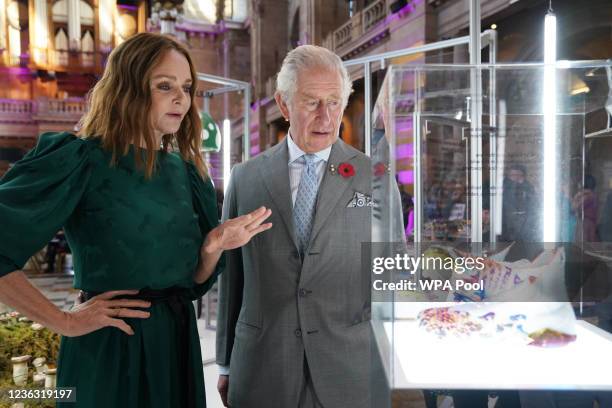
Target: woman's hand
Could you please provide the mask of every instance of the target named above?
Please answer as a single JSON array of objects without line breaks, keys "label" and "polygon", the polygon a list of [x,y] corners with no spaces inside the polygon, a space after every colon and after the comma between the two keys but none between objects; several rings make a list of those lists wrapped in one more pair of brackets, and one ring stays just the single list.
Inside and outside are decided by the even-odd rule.
[{"label": "woman's hand", "polygon": [[202,249],[205,254],[211,254],[220,251],[238,248],[248,243],[253,236],[272,227],[272,223],[261,224],[271,215],[271,210],[261,206],[260,208],[248,214],[227,220],[209,232],[203,245]]},{"label": "woman's hand", "polygon": [[118,296],[138,294],[139,290],[120,290],[118,291],[111,291],[103,293],[75,306],[72,310],[66,312],[66,321],[61,334],[70,337],[84,335],[102,328],[109,326],[116,327],[129,335],[133,335],[135,331],[122,319],[127,318],[140,318],[144,319],[150,316],[149,311],[138,310],[133,308],[146,308],[150,307],[151,303],[147,301],[135,299],[113,299]]},{"label": "woman's hand", "polygon": [[272,227],[271,223],[262,224],[271,214],[271,210],[261,207],[260,208],[248,214],[228,220],[216,227],[208,233],[200,251],[200,261],[197,269],[194,275],[194,283],[200,284],[206,281],[213,273],[223,251],[238,248],[248,243],[253,236]]}]

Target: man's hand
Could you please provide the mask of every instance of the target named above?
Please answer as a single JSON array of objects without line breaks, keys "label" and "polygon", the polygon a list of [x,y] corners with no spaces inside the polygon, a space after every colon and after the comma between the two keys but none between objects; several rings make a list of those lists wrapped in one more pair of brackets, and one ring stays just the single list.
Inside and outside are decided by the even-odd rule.
[{"label": "man's hand", "polygon": [[227,407],[229,406],[227,396],[228,396],[229,380],[229,376],[227,375],[220,375],[218,381],[217,388],[224,406]]}]

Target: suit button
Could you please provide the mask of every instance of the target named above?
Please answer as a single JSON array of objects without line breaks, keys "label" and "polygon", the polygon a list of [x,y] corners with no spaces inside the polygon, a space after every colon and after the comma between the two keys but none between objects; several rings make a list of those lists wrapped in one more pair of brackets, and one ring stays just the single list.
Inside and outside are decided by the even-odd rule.
[{"label": "suit button", "polygon": [[300,329],[296,329],[295,332],[294,331],[296,337],[301,337],[302,333]]},{"label": "suit button", "polygon": [[300,289],[299,292],[299,296],[302,297],[306,297],[308,293],[309,292],[305,289]]}]

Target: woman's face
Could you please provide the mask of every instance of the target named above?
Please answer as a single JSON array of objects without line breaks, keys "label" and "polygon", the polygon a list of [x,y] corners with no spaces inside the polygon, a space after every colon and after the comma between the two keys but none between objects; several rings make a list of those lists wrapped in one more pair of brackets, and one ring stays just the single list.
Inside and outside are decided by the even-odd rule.
[{"label": "woman's face", "polygon": [[189,63],[185,56],[176,50],[171,50],[165,54],[157,65],[153,68],[151,76],[151,87],[152,103],[149,118],[155,136],[160,145],[163,135],[177,132],[185,115],[191,106],[190,90],[193,85]]}]

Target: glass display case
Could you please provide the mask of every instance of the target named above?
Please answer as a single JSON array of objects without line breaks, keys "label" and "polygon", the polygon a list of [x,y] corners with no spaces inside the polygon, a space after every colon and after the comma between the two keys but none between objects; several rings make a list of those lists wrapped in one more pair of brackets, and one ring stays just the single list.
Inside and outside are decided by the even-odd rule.
[{"label": "glass display case", "polygon": [[607,372],[612,365],[612,237],[612,62],[586,62],[559,62],[555,67],[539,64],[389,66],[374,106],[371,144],[373,197],[372,240],[368,261],[372,285],[373,355],[378,372],[374,406],[401,405],[402,397],[413,398],[409,390],[428,390],[452,394],[454,390],[575,390],[612,391],[612,377]]}]

